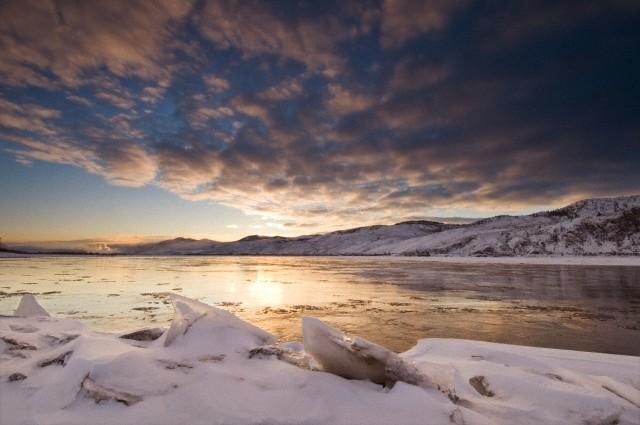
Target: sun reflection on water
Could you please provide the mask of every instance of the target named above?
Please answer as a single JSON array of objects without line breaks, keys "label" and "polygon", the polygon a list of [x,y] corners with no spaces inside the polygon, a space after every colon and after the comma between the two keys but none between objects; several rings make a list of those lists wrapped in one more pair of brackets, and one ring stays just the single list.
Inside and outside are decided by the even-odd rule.
[{"label": "sun reflection on water", "polygon": [[258,270],[256,277],[249,285],[248,288],[249,295],[253,298],[256,304],[261,305],[269,305],[267,306],[280,305],[283,303],[283,293],[284,291],[283,284],[274,280],[268,278],[268,276],[260,270]]}]

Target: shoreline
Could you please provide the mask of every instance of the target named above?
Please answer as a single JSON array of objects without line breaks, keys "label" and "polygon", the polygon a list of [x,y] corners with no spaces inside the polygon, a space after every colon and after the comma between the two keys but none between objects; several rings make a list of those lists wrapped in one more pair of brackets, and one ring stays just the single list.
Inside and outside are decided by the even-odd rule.
[{"label": "shoreline", "polygon": [[463,256],[424,256],[402,255],[347,255],[343,254],[329,255],[277,255],[255,254],[220,254],[210,255],[206,254],[164,255],[109,254],[85,253],[27,253],[5,252],[0,251],[0,259],[41,258],[53,257],[112,258],[130,257],[139,258],[170,258],[193,257],[213,258],[218,257],[253,257],[276,258],[280,257],[323,258],[338,258],[336,257],[359,259],[389,259],[428,262],[464,263],[473,264],[515,264],[538,265],[573,265],[596,266],[623,266],[640,267],[640,255],[582,256],[509,256],[487,257]]}]

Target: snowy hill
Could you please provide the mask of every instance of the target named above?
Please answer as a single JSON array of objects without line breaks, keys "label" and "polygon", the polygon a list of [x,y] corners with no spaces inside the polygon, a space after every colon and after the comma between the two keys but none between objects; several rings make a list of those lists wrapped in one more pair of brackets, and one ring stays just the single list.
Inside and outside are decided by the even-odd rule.
[{"label": "snowy hill", "polygon": [[174,239],[162,241],[162,242],[133,245],[115,245],[111,247],[114,252],[123,253],[134,255],[187,255],[196,252],[206,250],[219,243],[208,239],[203,239],[199,240],[179,237]]},{"label": "snowy hill", "polygon": [[561,209],[524,216],[502,216],[481,220],[470,225],[442,232],[427,238],[417,238],[386,245],[382,253],[412,255],[504,256],[523,255],[640,255],[640,195],[631,197],[583,200]]},{"label": "snowy hill", "polygon": [[254,235],[246,237],[234,242],[223,243],[206,240],[192,240],[180,238],[155,244],[116,247],[119,253],[149,255],[196,255],[200,254],[217,255],[363,255],[376,250],[381,250],[390,243],[397,243],[423,237],[446,230],[455,229],[459,225],[454,225],[425,221],[410,221],[387,226],[383,225],[370,226],[338,231],[325,234],[294,237],[289,238],[280,236],[268,237]]},{"label": "snowy hill", "polygon": [[429,221],[411,221],[390,225],[369,226],[321,234],[296,237],[278,237],[248,236],[238,241],[223,243],[204,239],[200,240],[180,238],[153,244],[129,246],[115,246],[115,251],[125,254],[158,255],[401,255],[502,256],[529,255],[640,255],[640,196],[583,200],[557,210],[522,216],[498,216],[463,225],[447,224]]}]

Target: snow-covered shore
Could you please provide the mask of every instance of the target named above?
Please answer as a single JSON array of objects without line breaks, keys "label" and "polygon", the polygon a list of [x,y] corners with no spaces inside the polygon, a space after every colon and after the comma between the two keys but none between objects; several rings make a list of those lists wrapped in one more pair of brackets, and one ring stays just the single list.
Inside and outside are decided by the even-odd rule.
[{"label": "snow-covered shore", "polygon": [[516,346],[466,340],[424,339],[407,352],[398,355],[360,338],[346,336],[313,318],[303,320],[304,343],[278,343],[272,335],[224,311],[184,297],[172,296],[176,314],[169,329],[139,332],[124,338],[118,335],[92,331],[79,322],[48,317],[31,296],[25,296],[14,317],[0,317],[0,424],[26,424],[307,424],[640,424],[640,358],[636,357]]},{"label": "snow-covered shore", "polygon": [[513,264],[544,265],[571,265],[594,266],[640,266],[640,256],[525,256],[503,257],[473,257],[451,256],[434,256],[430,257],[407,257],[414,258],[418,261],[479,264]]}]

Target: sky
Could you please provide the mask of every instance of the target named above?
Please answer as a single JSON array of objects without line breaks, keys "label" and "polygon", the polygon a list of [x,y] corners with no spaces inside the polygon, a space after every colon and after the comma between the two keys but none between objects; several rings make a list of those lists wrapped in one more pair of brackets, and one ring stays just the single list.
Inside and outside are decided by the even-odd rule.
[{"label": "sky", "polygon": [[583,198],[640,194],[640,3],[636,1],[540,1],[530,2],[443,0],[317,1],[84,1],[11,0],[0,2],[0,236],[5,241],[97,240],[137,241],[180,236],[232,241],[248,234],[294,235],[422,218],[471,217],[526,213],[558,207]]}]

